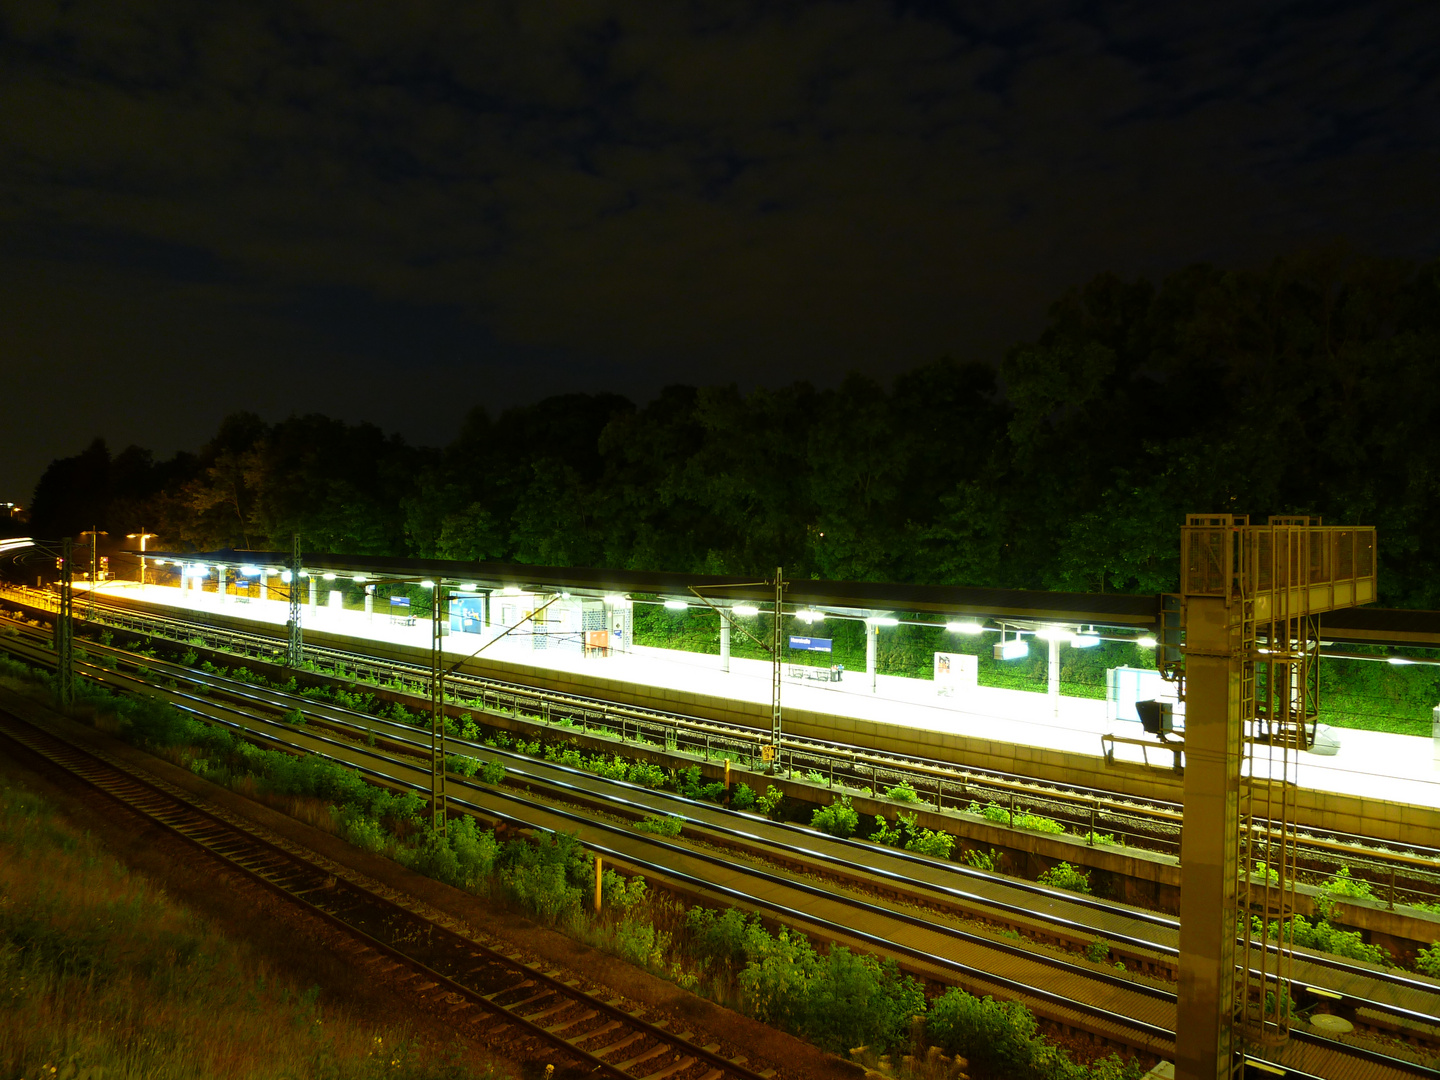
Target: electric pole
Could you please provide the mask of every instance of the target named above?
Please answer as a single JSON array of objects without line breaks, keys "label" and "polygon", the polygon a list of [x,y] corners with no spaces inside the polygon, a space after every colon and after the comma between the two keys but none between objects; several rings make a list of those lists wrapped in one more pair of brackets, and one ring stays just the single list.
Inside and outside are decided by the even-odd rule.
[{"label": "electric pole", "polygon": [[301,559],[300,538],[297,532],[292,538],[292,555],[290,563],[289,616],[286,666],[297,670],[303,662],[303,643],[301,625],[300,583],[301,569]]}]

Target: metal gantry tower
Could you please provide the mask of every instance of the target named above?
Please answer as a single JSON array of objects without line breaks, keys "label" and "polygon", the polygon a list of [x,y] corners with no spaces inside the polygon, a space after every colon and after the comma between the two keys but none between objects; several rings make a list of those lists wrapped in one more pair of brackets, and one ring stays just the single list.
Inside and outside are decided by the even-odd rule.
[{"label": "metal gantry tower", "polygon": [[783,568],[777,567],[775,576],[774,619],[771,650],[772,654],[772,712],[771,743],[773,768],[778,771],[781,762],[782,714],[781,706],[783,639],[783,595],[784,589]]},{"label": "metal gantry tower", "polygon": [[57,658],[56,681],[56,695],[60,705],[67,708],[73,704],[74,696],[73,619],[73,592],[72,541],[67,537],[61,541],[59,606],[56,615],[54,627],[54,642]]},{"label": "metal gantry tower", "polygon": [[297,532],[292,538],[292,553],[290,563],[289,613],[286,664],[293,669],[297,669],[303,664],[303,641],[301,621],[301,599],[300,582],[302,561],[301,556],[300,538]]},{"label": "metal gantry tower", "polygon": [[1183,672],[1161,645],[1160,667],[1180,679],[1185,719],[1184,825],[1181,850],[1180,957],[1176,1074],[1179,1080],[1229,1080],[1243,1068],[1243,1051],[1264,1056],[1288,1040],[1290,1018],[1290,942],[1278,932],[1294,911],[1296,766],[1299,752],[1313,744],[1318,703],[1318,617],[1320,613],[1370,602],[1376,598],[1376,552],[1374,529],[1323,527],[1316,518],[1273,518],[1264,525],[1251,525],[1243,515],[1189,515],[1182,531],[1180,617],[1184,627]]},{"label": "metal gantry tower", "polygon": [[432,739],[431,800],[432,828],[443,836],[446,832],[446,789],[444,677],[446,673],[443,654],[443,629],[445,601],[444,582],[436,580],[432,590],[431,678],[430,682]]}]

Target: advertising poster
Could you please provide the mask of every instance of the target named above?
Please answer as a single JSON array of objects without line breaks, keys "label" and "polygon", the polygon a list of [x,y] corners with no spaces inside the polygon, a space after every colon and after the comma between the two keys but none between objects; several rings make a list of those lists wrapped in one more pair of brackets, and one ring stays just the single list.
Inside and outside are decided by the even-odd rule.
[{"label": "advertising poster", "polygon": [[934,679],[937,696],[946,697],[954,697],[957,693],[978,687],[978,657],[968,654],[957,654],[937,652],[934,656]]}]

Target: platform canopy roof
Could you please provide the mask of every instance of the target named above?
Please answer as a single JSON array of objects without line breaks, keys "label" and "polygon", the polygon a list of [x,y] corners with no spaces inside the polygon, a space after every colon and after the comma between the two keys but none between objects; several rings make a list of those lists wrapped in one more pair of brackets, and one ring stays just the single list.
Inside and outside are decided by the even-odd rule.
[{"label": "platform canopy roof", "polygon": [[[1058,623],[1147,632],[1156,628],[1159,596],[998,589],[957,586],[789,579],[785,592],[786,604],[858,615],[898,612],[1019,624]],[[529,592],[569,592],[578,596],[643,595],[695,601],[692,585],[712,601],[766,605],[773,600],[773,587],[744,577],[573,567],[549,567],[510,563],[476,562],[310,552],[302,553],[303,570],[349,577],[362,575],[371,581],[469,583],[490,589],[516,588]],[[1324,638],[1345,643],[1440,648],[1440,612],[1366,608],[1328,612],[1321,621]],[[209,552],[145,551],[147,559],[237,567],[251,565],[277,570],[289,565],[290,552],[223,549]]]}]

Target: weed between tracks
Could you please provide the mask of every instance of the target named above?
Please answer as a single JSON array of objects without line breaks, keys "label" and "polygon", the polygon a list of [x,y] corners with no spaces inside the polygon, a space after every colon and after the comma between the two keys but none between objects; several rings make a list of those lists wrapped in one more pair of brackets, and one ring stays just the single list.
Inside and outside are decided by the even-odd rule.
[{"label": "weed between tracks", "polygon": [[436,1060],[399,1030],[369,1028],[321,1007],[318,987],[303,992],[101,851],[96,844],[56,819],[42,800],[22,788],[0,780],[0,1072],[7,1076],[91,1080],[126,1077],[166,1078],[381,1077],[414,1080],[495,1076],[490,1070],[472,1071],[455,1058]]}]

